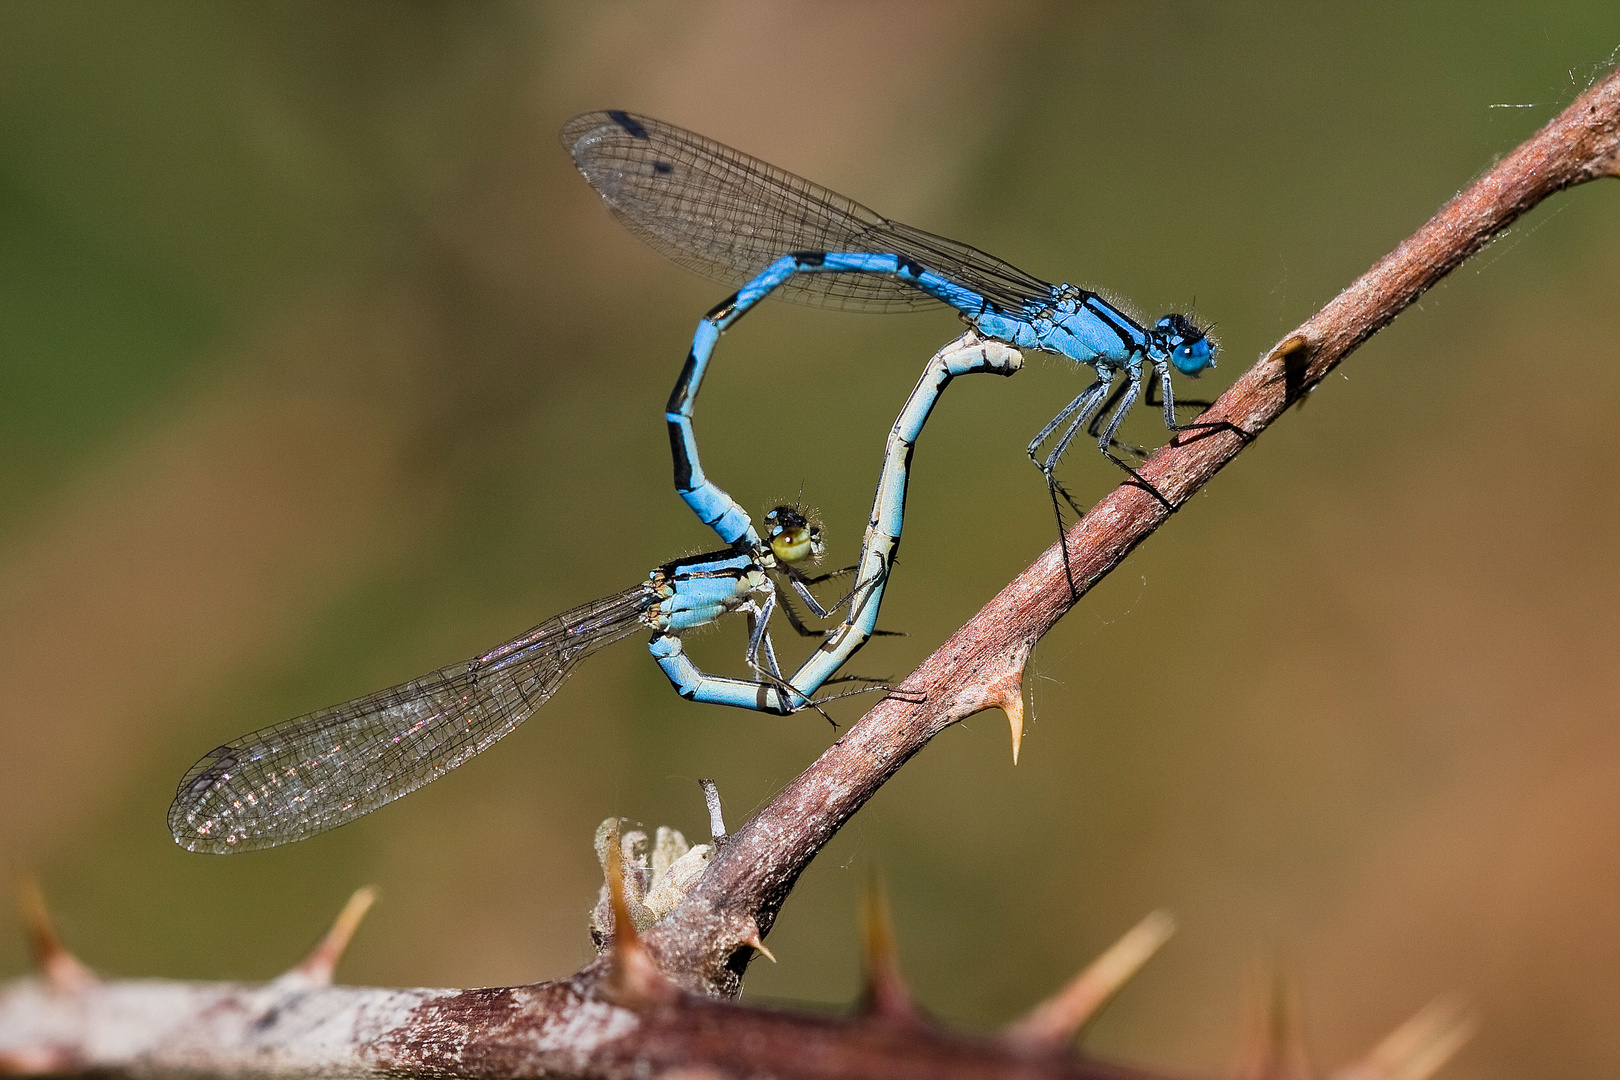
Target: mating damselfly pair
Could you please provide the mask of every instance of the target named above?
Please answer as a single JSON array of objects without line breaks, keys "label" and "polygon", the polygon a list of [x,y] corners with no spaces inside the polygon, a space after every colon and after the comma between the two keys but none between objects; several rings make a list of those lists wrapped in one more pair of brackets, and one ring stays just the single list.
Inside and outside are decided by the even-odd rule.
[{"label": "mating damselfly pair", "polygon": [[[727,548],[663,565],[633,588],[564,613],[481,656],[380,692],[243,736],[206,754],[182,779],[168,819],[176,841],[192,851],[224,852],[276,846],[346,823],[437,778],[502,738],[542,704],[586,655],[638,631],[650,633],[649,650],[683,698],[785,715],[815,705],[815,695],[873,634],[901,533],[912,452],[934,403],[952,378],[971,373],[1011,374],[1021,366],[1020,348],[1056,353],[1094,368],[1097,378],[1036,435],[1027,448],[1057,501],[1056,464],[1083,427],[1096,436],[1102,453],[1136,475],[1113,451],[1118,426],[1152,379],[1162,385],[1165,426],[1178,431],[1170,369],[1195,376],[1214,363],[1214,344],[1189,318],[1172,313],[1147,328],[1093,291],[1042,281],[975,248],[883,218],[856,202],[692,132],[614,109],[581,115],[562,127],[562,143],[612,212],[630,231],[679,264],[739,289],[702,318],[666,410],[678,493]],[[972,329],[933,357],[890,432],[872,513],[848,593],[838,602],[823,606],[809,587],[836,575],[805,576],[823,549],[819,528],[793,507],[777,507],[763,519],[764,531],[701,467],[693,422],[697,396],[720,334],[766,296],[855,311],[905,311],[941,303],[955,309]],[[685,655],[679,635],[735,611],[748,619],[747,679],[707,675]],[[808,631],[822,641],[792,677],[781,671],[769,632],[782,587],[789,588],[822,620],[844,609],[844,621],[827,631]]]}]

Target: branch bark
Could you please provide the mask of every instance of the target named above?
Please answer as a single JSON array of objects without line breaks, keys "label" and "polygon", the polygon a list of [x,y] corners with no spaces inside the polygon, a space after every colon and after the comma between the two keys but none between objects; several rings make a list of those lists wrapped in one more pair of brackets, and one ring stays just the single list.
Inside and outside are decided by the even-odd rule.
[{"label": "branch bark", "polygon": [[[421,1072],[444,1076],[555,1075],[626,1078],[684,1069],[687,1076],[1127,1076],[1126,1070],[1029,1048],[1018,1039],[969,1039],[881,1009],[844,1021],[771,1012],[731,1003],[746,966],[802,870],[834,834],[905,762],[944,728],[980,710],[1000,707],[1020,724],[1022,670],[1033,645],[1088,590],[1170,517],[1170,509],[1129,481],[1093,508],[1064,538],[1075,587],[1072,591],[1060,548],[1049,549],[752,819],[726,839],[683,901],[634,945],[641,959],[629,965],[624,942],[568,979],[522,987],[484,990],[386,990],[334,987],[300,969],[260,986],[133,981],[64,985],[45,977],[0,986],[0,1071],[145,1075],[191,1072],[313,1076]],[[1202,428],[1181,434],[1144,464],[1140,474],[1175,506],[1181,505],[1354,350],[1442,278],[1548,195],[1595,178],[1620,176],[1620,73],[1611,73],[1264,356],[1201,418]]]}]

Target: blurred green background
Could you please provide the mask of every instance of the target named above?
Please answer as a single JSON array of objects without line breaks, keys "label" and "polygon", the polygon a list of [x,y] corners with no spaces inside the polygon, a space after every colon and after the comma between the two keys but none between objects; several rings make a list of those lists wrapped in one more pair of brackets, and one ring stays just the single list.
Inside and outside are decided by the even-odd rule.
[{"label": "blurred green background", "polygon": [[[560,123],[586,108],[628,107],[696,129],[1047,277],[1103,287],[1150,314],[1191,308],[1219,325],[1221,367],[1181,393],[1214,392],[1605,70],[1620,42],[1616,4],[992,5],[913,4],[5,4],[0,17],[0,857],[37,868],[72,946],[101,971],[194,978],[268,978],[301,954],[354,886],[375,882],[384,896],[340,973],[348,982],[450,986],[532,981],[566,974],[590,954],[585,922],[599,879],[589,839],[610,813],[707,833],[696,777],[715,776],[736,822],[800,770],[833,736],[814,714],[780,719],[682,703],[634,642],[594,657],[522,731],[451,777],[349,828],[281,851],[221,859],[181,853],[163,827],[175,780],[221,740],[474,654],[555,612],[636,581],[651,565],[713,544],[672,492],[661,410],[697,317],[726,291],[662,262],[613,223],[554,139]],[[746,988],[753,999],[846,1002],[856,991],[855,898],[868,866],[889,879],[905,963],[921,1000],[955,1024],[986,1027],[1026,1009],[1152,907],[1170,907],[1183,931],[1094,1032],[1098,1052],[1213,1075],[1230,1063],[1255,966],[1279,963],[1299,980],[1310,1041],[1327,1065],[1355,1056],[1437,993],[1466,994],[1486,1022],[1449,1077],[1584,1077],[1620,1071],[1620,728],[1617,706],[1620,350],[1612,313],[1620,274],[1620,185],[1598,184],[1556,197],[1383,332],[1080,605],[1037,649],[1028,675],[1031,727],[1016,770],[999,713],[945,733],[850,824],[800,882]],[[823,512],[836,565],[854,555],[888,425],[928,354],[960,328],[947,314],[876,318],[767,304],[725,338],[698,417],[708,470],[753,511],[800,492]],[[875,641],[853,670],[902,675],[1054,539],[1048,504],[1022,446],[1086,375],[1035,357],[1018,379],[964,381],[943,402],[919,447],[903,562],[883,622],[911,636]],[[1063,476],[1088,501],[1119,479],[1092,451],[1073,452]],[[695,641],[699,661],[736,673],[742,636],[732,625]],[[0,975],[27,969],[19,935],[0,932]],[[1163,441],[1146,409],[1131,437]]]}]

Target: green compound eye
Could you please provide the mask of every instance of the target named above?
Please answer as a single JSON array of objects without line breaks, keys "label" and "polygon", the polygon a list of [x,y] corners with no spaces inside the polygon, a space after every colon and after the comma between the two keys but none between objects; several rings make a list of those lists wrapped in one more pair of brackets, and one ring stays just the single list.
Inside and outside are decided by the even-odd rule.
[{"label": "green compound eye", "polygon": [[783,530],[771,538],[770,543],[772,551],[779,560],[788,564],[795,564],[814,557],[815,551],[814,537],[808,527],[796,527]]},{"label": "green compound eye", "polygon": [[786,565],[793,565],[818,559],[824,554],[820,528],[809,514],[794,506],[777,506],[766,515],[763,523],[771,552],[778,561]]}]

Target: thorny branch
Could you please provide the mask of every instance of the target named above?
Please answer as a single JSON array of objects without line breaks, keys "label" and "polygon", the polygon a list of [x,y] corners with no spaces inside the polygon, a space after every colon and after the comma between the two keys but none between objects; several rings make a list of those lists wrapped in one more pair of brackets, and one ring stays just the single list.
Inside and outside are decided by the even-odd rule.
[{"label": "thorny branch", "polygon": [[[605,954],[569,979],[523,987],[483,990],[389,990],[329,986],[336,944],[269,984],[176,983],[157,980],[99,982],[62,950],[41,911],[31,921],[43,975],[0,987],[0,1072],[135,1074],[203,1073],[302,1076],[401,1074],[741,1077],[973,1076],[1068,1077],[1141,1076],[1066,1053],[1074,1032],[1163,936],[1163,926],[1145,923],[1067,988],[996,1040],[941,1032],[916,1014],[895,971],[887,923],[874,912],[867,921],[868,992],[862,1012],[847,1021],[775,1012],[733,1004],[743,972],[799,875],[826,842],[910,757],[947,726],[988,707],[1007,711],[1016,749],[1022,726],[1021,672],[1034,643],[1094,584],[1167,519],[1171,511],[1133,480],[1094,507],[1065,537],[1073,591],[1057,545],[1042,555],[760,812],[717,845],[682,901],[641,935],[628,915],[629,877],[613,871],[619,931]],[[1175,506],[1181,505],[1363,342],[1542,199],[1565,188],[1620,172],[1620,73],[1611,73],[1264,356],[1199,421],[1146,461],[1140,474]],[[1426,1077],[1465,1036],[1456,1012],[1422,1013],[1342,1077]]]}]

